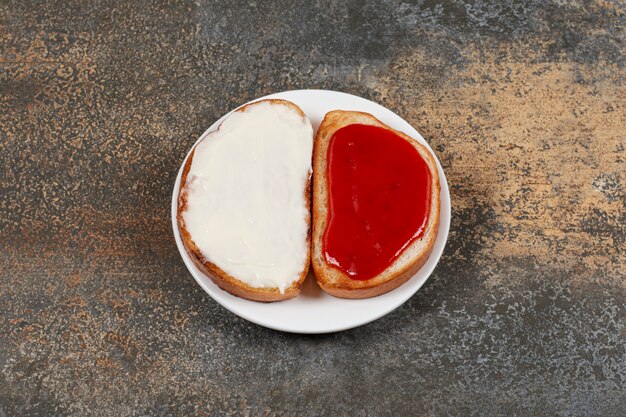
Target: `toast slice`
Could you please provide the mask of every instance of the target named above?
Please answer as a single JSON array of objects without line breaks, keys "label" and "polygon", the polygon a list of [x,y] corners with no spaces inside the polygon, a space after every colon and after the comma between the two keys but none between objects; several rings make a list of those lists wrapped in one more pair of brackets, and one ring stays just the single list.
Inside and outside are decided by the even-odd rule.
[{"label": "toast slice", "polygon": [[[391,128],[369,114],[355,111],[346,111],[336,110],[326,114],[316,134],[313,153],[313,233],[312,266],[318,283],[322,289],[334,296],[342,298],[368,298],[383,294],[396,288],[413,276],[427,260],[433,248],[439,225],[440,199],[440,186],[437,166],[431,153],[422,145],[407,135]],[[349,125],[368,125],[383,128],[398,135],[413,146],[425,163],[430,174],[430,210],[421,236],[411,241],[383,271],[368,279],[362,280],[353,279],[346,273],[335,265],[331,265],[332,259],[327,258],[324,247],[324,238],[329,220],[330,201],[329,196],[330,190],[328,174],[328,150],[331,139],[337,131]]]},{"label": "toast slice", "polygon": [[236,296],[256,301],[269,302],[287,299],[298,295],[310,265],[310,205],[311,160],[313,141],[313,131],[310,121],[298,106],[286,100],[268,99],[245,105],[229,115],[216,130],[209,133],[195,146],[184,165],[179,192],[177,222],[184,246],[197,267],[222,289]]}]

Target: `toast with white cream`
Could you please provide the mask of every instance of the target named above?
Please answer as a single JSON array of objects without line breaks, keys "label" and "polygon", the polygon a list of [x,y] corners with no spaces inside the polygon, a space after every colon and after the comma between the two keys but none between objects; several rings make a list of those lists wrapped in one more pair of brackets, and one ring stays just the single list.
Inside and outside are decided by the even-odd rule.
[{"label": "toast with white cream", "polygon": [[207,134],[193,149],[184,166],[179,193],[177,222],[185,248],[198,268],[222,289],[234,295],[251,300],[267,302],[281,300],[297,296],[309,269],[311,241],[310,236],[310,187],[313,140],[313,131],[310,121],[298,106],[286,100],[269,99],[259,101],[243,106],[227,116],[217,129]]}]

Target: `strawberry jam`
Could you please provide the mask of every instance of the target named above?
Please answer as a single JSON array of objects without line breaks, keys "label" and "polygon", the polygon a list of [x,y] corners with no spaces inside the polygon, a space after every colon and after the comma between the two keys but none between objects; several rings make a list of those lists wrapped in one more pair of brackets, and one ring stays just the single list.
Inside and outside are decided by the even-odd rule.
[{"label": "strawberry jam", "polygon": [[376,126],[353,124],[337,130],[330,140],[327,157],[328,203],[328,221],[323,238],[323,246],[326,262],[342,271],[354,280],[368,280],[385,270],[413,241],[423,236],[428,220],[431,202],[431,176],[428,166],[416,149],[406,140],[392,131]]}]

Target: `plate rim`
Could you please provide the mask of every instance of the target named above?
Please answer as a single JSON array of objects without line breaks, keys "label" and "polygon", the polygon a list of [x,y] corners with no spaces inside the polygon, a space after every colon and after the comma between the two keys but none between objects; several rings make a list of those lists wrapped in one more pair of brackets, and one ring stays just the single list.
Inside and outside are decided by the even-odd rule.
[{"label": "plate rim", "polygon": [[[222,116],[209,126],[198,138],[188,150],[177,173],[172,192],[171,212],[170,212],[174,237],[180,255],[188,271],[194,279],[207,294],[222,307],[234,314],[257,325],[279,331],[296,334],[325,334],[343,331],[358,327],[372,322],[388,314],[401,306],[409,299],[415,295],[431,276],[438,264],[447,244],[451,220],[451,201],[447,179],[440,162],[430,145],[417,130],[410,123],[393,111],[382,105],[366,98],[335,90],[315,89],[297,89],[278,92],[253,99],[234,108]],[[438,253],[431,253],[430,257],[435,257],[433,262],[423,279],[419,282],[414,291],[409,291],[402,297],[384,308],[373,316],[347,324],[331,325],[323,330],[309,329],[297,329],[269,323],[242,311],[234,311],[215,289],[211,288],[201,279],[197,275],[192,267],[192,262],[183,245],[177,223],[178,195],[183,168],[191,152],[198,143],[228,116],[238,109],[246,105],[263,99],[278,98],[286,94],[309,94],[307,93],[335,94],[342,95],[349,99],[364,100],[400,119],[410,127],[418,137],[417,141],[425,146],[434,157],[440,178],[440,198],[444,196],[448,204],[440,204],[440,218],[446,219],[444,228],[441,220],[435,244],[441,235],[443,243]],[[341,299],[348,303],[361,300]],[[218,286],[217,291],[223,291]],[[447,207],[446,213],[442,211]],[[255,301],[245,300],[251,303]]]}]

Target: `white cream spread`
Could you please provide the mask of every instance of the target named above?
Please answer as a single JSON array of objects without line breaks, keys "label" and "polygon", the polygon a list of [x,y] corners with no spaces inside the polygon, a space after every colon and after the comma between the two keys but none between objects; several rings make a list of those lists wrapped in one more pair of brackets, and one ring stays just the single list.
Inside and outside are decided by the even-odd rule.
[{"label": "white cream spread", "polygon": [[182,216],[186,227],[202,254],[225,272],[255,288],[277,288],[282,292],[298,279],[306,261],[309,212],[305,201],[305,186],[311,174],[313,130],[309,120],[285,105],[262,102],[248,106],[243,112],[234,112],[225,119],[218,130],[209,134],[197,144],[186,182],[187,193],[187,209]]}]

